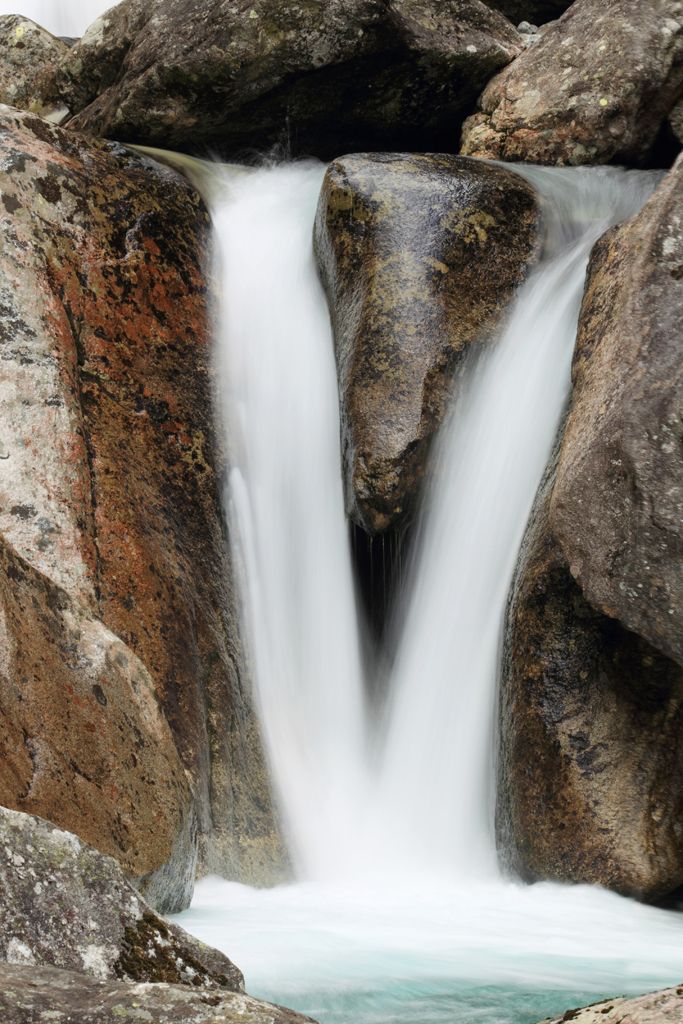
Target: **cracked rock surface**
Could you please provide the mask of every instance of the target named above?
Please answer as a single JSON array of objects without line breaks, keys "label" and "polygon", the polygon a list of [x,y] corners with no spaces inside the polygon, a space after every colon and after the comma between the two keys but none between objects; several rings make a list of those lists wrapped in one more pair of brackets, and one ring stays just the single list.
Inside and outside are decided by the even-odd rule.
[{"label": "cracked rock surface", "polygon": [[189,904],[198,848],[207,866],[243,880],[260,881],[279,850],[257,730],[245,686],[242,653],[234,620],[232,582],[220,500],[221,458],[214,435],[210,346],[203,267],[209,219],[198,194],[175,172],[113,145],[62,131],[34,115],[4,107],[0,109],[0,709],[4,722],[0,743],[0,803],[48,818],[119,861],[156,907],[168,912]]}]

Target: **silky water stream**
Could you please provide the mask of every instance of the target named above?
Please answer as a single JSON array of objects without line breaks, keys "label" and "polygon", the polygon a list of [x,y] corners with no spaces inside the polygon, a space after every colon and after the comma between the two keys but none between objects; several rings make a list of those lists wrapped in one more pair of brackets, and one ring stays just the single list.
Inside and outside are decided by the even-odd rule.
[{"label": "silky water stream", "polygon": [[368,712],[342,494],[334,358],[328,313],[313,259],[311,235],[323,166],[305,163],[267,167],[242,174],[227,170],[211,190],[221,294],[217,318],[218,354],[231,459],[227,501],[264,740],[299,882],[264,891],[210,878],[199,883],[193,905],[178,921],[202,939],[225,950],[244,970],[249,992],[305,1011],[325,1024],[434,1024],[438,1022],[522,1024],[604,996],[643,991],[683,980],[683,915],[642,905],[589,886],[523,885],[500,876],[492,836],[494,724],[499,650],[505,603],[523,530],[566,403],[577,317],[590,246],[609,225],[630,216],[642,205],[657,179],[651,174],[608,169],[520,169],[541,194],[545,229],[543,258],[520,290],[498,342],[470,359],[453,413],[440,432],[413,561],[397,611],[386,706],[378,722]]}]

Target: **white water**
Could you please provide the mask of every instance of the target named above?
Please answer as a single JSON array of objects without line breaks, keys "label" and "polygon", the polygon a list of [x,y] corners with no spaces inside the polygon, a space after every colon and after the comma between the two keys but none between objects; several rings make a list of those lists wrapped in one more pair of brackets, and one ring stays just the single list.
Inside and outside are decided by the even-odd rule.
[{"label": "white water", "polygon": [[382,724],[369,736],[349,552],[343,513],[335,371],[328,312],[313,261],[311,238],[322,165],[278,165],[241,175],[225,170],[223,190],[212,190],[215,233],[221,259],[222,295],[218,318],[227,435],[232,448],[229,494],[232,538],[242,570],[241,581],[260,715],[273,775],[300,877],[332,880],[383,875],[389,861],[407,875],[434,874],[453,879],[492,879],[498,874],[492,827],[493,732],[500,637],[505,603],[523,531],[566,402],[578,312],[590,246],[608,226],[638,209],[654,185],[655,175],[611,169],[523,170],[544,198],[544,255],[519,294],[500,338],[472,355],[457,389],[457,402],[436,449],[414,567],[397,620],[395,657]]},{"label": "white water", "polygon": [[399,848],[412,870],[439,871],[461,879],[495,877],[498,871],[493,833],[493,780],[494,727],[499,651],[506,600],[525,525],[552,446],[569,391],[571,360],[587,262],[592,245],[609,226],[638,210],[654,186],[656,175],[607,170],[518,168],[543,196],[545,236],[543,258],[520,292],[500,340],[471,361],[433,459],[433,485],[426,498],[416,558],[398,618],[396,658],[390,680],[379,793],[375,815],[378,849]]},{"label": "white water", "polygon": [[328,318],[311,255],[312,224],[322,167],[299,164],[226,177],[211,197],[221,258],[220,349],[224,401],[233,468],[229,484],[231,534],[239,562],[262,728],[297,867],[307,881],[263,892],[211,878],[199,883],[193,907],[179,920],[201,938],[224,949],[244,969],[249,991],[299,1008],[328,1024],[454,1024],[523,1024],[599,997],[660,987],[683,979],[683,920],[678,913],[645,907],[599,889],[545,884],[527,887],[502,879],[497,872],[491,826],[493,739],[499,641],[505,600],[522,532],[569,392],[569,369],[586,262],[591,244],[609,225],[637,210],[654,184],[653,176],[609,170],[522,170],[542,193],[547,235],[543,260],[521,291],[501,339],[467,367],[453,415],[442,431],[414,563],[396,619],[398,638],[385,715],[373,731],[367,720],[341,490],[334,366]]},{"label": "white water", "polygon": [[228,486],[229,516],[234,544],[241,567],[247,632],[250,639],[262,727],[297,869],[308,876],[340,872],[356,846],[354,831],[355,807],[366,774],[363,693],[356,612],[342,497],[336,379],[328,311],[315,269],[311,243],[313,218],[323,173],[322,164],[273,167],[242,176],[226,170],[224,199],[214,199],[215,232],[219,243],[221,292],[219,353],[232,469]]},{"label": "white water", "polygon": [[45,28],[54,35],[75,38],[82,36],[88,27],[107,10],[114,5],[111,0],[0,0],[0,15],[20,14]]}]

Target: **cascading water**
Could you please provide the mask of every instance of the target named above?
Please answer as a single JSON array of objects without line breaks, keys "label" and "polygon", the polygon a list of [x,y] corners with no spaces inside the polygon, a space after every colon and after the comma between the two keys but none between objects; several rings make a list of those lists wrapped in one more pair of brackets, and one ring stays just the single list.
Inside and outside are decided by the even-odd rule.
[{"label": "cascading water", "polygon": [[543,258],[521,290],[498,342],[471,358],[437,448],[407,596],[396,616],[398,639],[385,714],[374,736],[368,731],[340,476],[337,407],[330,327],[311,252],[311,232],[322,167],[292,165],[225,177],[220,189],[210,188],[221,266],[219,341],[226,420],[233,465],[229,483],[231,533],[241,567],[244,609],[263,732],[297,865],[313,880],[262,892],[215,879],[199,883],[193,908],[181,917],[183,925],[236,958],[253,993],[303,1009],[324,1023],[522,1024],[595,998],[670,984],[683,978],[683,922],[677,913],[645,907],[599,889],[546,884],[526,887],[504,879],[497,872],[491,825],[493,734],[498,653],[504,605],[522,533],[566,400],[577,315],[590,245],[609,225],[636,211],[654,185],[654,176],[616,170],[519,168],[541,193],[546,229]]},{"label": "cascading water", "polygon": [[594,242],[612,224],[630,216],[640,208],[654,186],[657,175],[608,169],[550,169],[517,167],[542,196],[545,237],[541,262],[521,289],[499,341],[473,357],[432,461],[433,485],[427,499],[414,565],[396,630],[397,652],[389,687],[384,754],[375,820],[380,850],[390,840],[416,868],[444,871],[459,877],[490,877],[498,872],[492,825],[493,728],[500,640],[506,600],[525,525],[556,434],[569,389],[571,360],[588,255]]},{"label": "cascading water", "polygon": [[316,164],[258,170],[244,176],[226,171],[224,200],[214,202],[221,286],[219,351],[228,435],[232,455],[228,494],[232,532],[242,573],[246,630],[250,638],[260,715],[272,771],[297,867],[308,876],[342,870],[355,842],[352,825],[365,768],[364,704],[355,603],[342,496],[335,364],[326,302],[315,272],[310,233],[324,168]]}]

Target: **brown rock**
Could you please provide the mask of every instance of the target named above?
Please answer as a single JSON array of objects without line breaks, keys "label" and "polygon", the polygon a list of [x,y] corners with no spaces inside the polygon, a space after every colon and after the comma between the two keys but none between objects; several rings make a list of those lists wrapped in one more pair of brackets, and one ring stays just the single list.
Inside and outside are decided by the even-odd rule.
[{"label": "brown rock", "polygon": [[683,159],[679,161],[635,219],[604,236],[593,252],[582,309],[574,363],[572,404],[563,439],[551,510],[553,529],[573,575],[589,602],[683,665],[683,404],[683,224],[680,217],[683,198]]},{"label": "brown rock", "polygon": [[34,1024],[38,1020],[48,1020],[61,1024],[110,1024],[123,1020],[152,1021],[156,1024],[307,1024],[315,1024],[311,1020],[296,1013],[252,998],[242,993],[222,993],[194,990],[166,984],[128,984],[110,981],[99,981],[82,974],[45,967],[38,968],[0,964],[0,1010],[5,1020],[14,1024]]},{"label": "brown rock", "polygon": [[541,39],[490,82],[479,101],[481,112],[468,119],[464,125],[461,152],[475,156],[550,164],[589,164],[621,161],[638,164],[646,162],[660,128],[683,91],[683,0],[657,0],[635,5],[629,0],[577,0],[558,21],[545,28]]},{"label": "brown rock", "polygon": [[420,148],[455,145],[459,125],[489,77],[521,51],[520,36],[504,17],[477,0],[306,0],[253,0],[226,4],[219,0],[163,0],[151,8],[146,0],[126,0],[102,17],[65,57],[55,78],[43,89],[45,101],[69,107],[72,127],[123,140],[181,149],[209,145],[224,153],[283,145],[293,152],[330,156],[367,146]]},{"label": "brown rock", "polygon": [[683,885],[683,619],[683,475],[681,410],[683,382],[680,353],[683,322],[683,235],[680,218],[683,166],[680,160],[636,217],[605,235],[593,249],[580,319],[573,372],[574,390],[554,472],[545,485],[527,534],[509,608],[501,703],[501,744],[498,819],[499,839],[513,869],[524,877],[599,883],[631,895],[654,900]]},{"label": "brown rock", "polygon": [[58,63],[68,52],[68,45],[28,19],[18,15],[1,15],[0,20],[0,102],[27,110],[35,95],[36,79],[46,72],[49,67]]},{"label": "brown rock", "polygon": [[351,516],[370,534],[379,533],[403,520],[413,509],[424,472],[429,444],[443,417],[458,364],[467,345],[490,335],[535,253],[537,210],[533,189],[509,171],[450,156],[358,155],[335,160],[325,176],[316,222],[315,246],[331,309],[338,365],[347,507]]},{"label": "brown rock", "polygon": [[562,1024],[566,1021],[572,1021],[572,1024],[678,1024],[683,1018],[683,986],[678,986],[632,998],[617,998],[603,1001],[581,1009],[570,1010],[559,1017],[542,1022],[542,1024]]},{"label": "brown rock", "polygon": [[499,848],[509,868],[528,882],[540,879],[598,884],[638,898],[652,899],[666,895],[683,883],[683,670],[640,638],[591,607],[572,578],[549,522],[548,509],[552,477],[537,503],[523,547],[508,614],[500,700],[500,751],[496,822]]},{"label": "brown rock", "polygon": [[[133,877],[154,872],[147,894],[167,910],[188,903],[194,868],[193,817],[197,818],[207,861],[234,876],[258,877],[277,846],[259,744],[243,679],[243,660],[234,624],[231,579],[218,491],[221,472],[214,438],[203,259],[209,218],[197,194],[173,172],[109,144],[89,141],[4,107],[0,123],[0,335],[5,341],[0,383],[0,532],[11,558],[25,568],[24,592],[8,570],[4,586],[15,632],[34,615],[40,620],[41,648],[13,652],[0,681],[7,716],[23,739],[16,777],[5,773],[0,801],[50,818],[118,859]],[[58,660],[60,676],[86,704],[66,700],[50,674]],[[174,737],[143,693],[152,688]],[[176,755],[173,738],[193,788],[192,798]],[[44,587],[38,611],[26,603]],[[79,801],[60,799],[61,790],[79,794]],[[32,766],[29,753],[34,743],[42,750]],[[23,677],[29,665],[33,674],[29,691]],[[120,733],[124,708],[132,722]],[[84,726],[67,740],[68,725]],[[119,823],[119,806],[131,820]]]},{"label": "brown rock", "polygon": [[0,808],[0,884],[3,896],[0,906],[0,960],[18,964],[56,967],[84,972],[96,978],[168,983],[196,987],[243,992],[243,975],[228,958],[157,916],[126,881],[117,862],[82,843],[75,835],[65,832],[39,818]]}]

